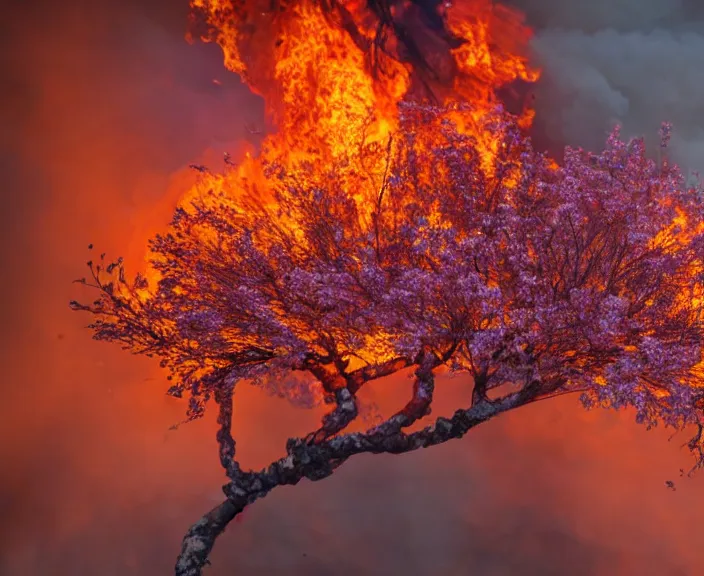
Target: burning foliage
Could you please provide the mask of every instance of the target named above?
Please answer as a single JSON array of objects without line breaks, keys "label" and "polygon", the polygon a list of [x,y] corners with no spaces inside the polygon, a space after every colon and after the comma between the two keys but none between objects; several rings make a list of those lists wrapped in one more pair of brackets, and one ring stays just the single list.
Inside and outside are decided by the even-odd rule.
[{"label": "burning foliage", "polygon": [[[507,410],[561,394],[578,393],[587,407],[634,408],[639,422],[699,430],[690,447],[702,465],[701,420],[704,397],[702,293],[704,282],[704,216],[700,190],[687,189],[679,170],[667,161],[668,125],[663,128],[659,162],[647,158],[642,140],[623,142],[615,131],[600,154],[568,148],[563,167],[533,149],[525,131],[532,113],[509,114],[497,99],[498,90],[516,80],[531,82],[538,77],[520,53],[528,33],[517,15],[481,0],[443,4],[433,1],[332,0],[285,2],[193,0],[193,5],[224,52],[226,65],[265,97],[276,132],[266,138],[262,154],[217,174],[203,168],[198,185],[183,198],[168,231],[151,240],[151,272],[129,282],[122,261],[89,263],[91,278],[79,281],[99,291],[93,304],[71,304],[94,315],[95,338],[120,343],[130,352],[158,356],[170,373],[170,394],[189,398],[188,419],[200,417],[212,399],[218,407],[220,460],[231,482],[224,487],[228,499],[196,523],[186,536],[176,570],[179,575],[199,575],[216,538],[244,507],[281,485],[325,478],[352,456],[361,453],[401,453],[462,437],[469,429]],[[258,473],[240,468],[231,431],[233,390],[241,382],[265,383],[297,404],[329,403],[333,406],[316,431],[287,443],[286,456]],[[416,371],[413,395],[395,415],[363,433],[345,431],[358,415],[357,391],[369,382],[410,367]],[[431,411],[435,371],[442,366],[473,376],[474,394],[451,416],[414,432],[407,429]]]}]

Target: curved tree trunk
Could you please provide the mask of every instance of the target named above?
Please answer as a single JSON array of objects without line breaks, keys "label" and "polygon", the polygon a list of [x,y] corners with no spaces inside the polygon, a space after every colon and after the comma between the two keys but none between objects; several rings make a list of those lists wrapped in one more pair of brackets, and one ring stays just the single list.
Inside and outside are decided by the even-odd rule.
[{"label": "curved tree trunk", "polygon": [[258,472],[241,472],[224,489],[228,499],[210,511],[189,529],[182,543],[182,548],[175,567],[175,576],[201,576],[203,567],[208,563],[208,557],[217,538],[231,521],[249,504],[265,496],[275,487],[281,485],[294,485],[304,478],[315,481],[328,477],[341,465],[355,454],[368,453],[380,453],[399,454],[443,443],[449,440],[463,437],[469,430],[501,413],[532,402],[540,396],[541,390],[539,386],[528,386],[519,391],[496,400],[481,400],[467,409],[458,409],[450,419],[442,417],[437,418],[434,424],[412,433],[405,433],[399,426],[388,427],[380,426],[363,433],[352,433],[336,436],[319,443],[312,444],[304,439],[290,439],[287,444],[287,456]]}]

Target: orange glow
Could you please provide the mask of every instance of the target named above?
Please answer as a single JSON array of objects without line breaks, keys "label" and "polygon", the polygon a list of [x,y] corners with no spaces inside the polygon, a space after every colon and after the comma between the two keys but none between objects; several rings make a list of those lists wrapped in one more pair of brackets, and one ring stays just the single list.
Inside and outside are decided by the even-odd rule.
[{"label": "orange glow", "polygon": [[[673,252],[690,243],[695,236],[704,232],[704,221],[691,222],[680,208],[676,208],[677,215],[671,224],[656,235],[652,242],[653,248],[658,248],[666,252]],[[683,308],[690,308],[700,319],[704,308],[704,284],[698,283],[692,287],[691,291],[682,292],[679,296],[679,301]],[[686,272],[691,277],[701,276],[704,271],[704,262],[703,258],[698,258],[689,265]],[[704,360],[695,369],[695,374],[704,374]],[[704,378],[699,378],[700,385],[704,387]]]},{"label": "orange glow", "polygon": [[[213,440],[217,427],[213,416],[171,432],[168,428],[183,417],[183,403],[164,396],[165,382],[154,362],[90,339],[85,318],[67,310],[66,302],[78,294],[70,280],[82,274],[87,242],[132,262],[142,257],[146,241],[168,221],[179,193],[192,186],[196,174],[180,166],[195,161],[218,167],[224,148],[235,153],[234,146],[209,140],[225,126],[238,136],[238,127],[257,113],[257,102],[240,91],[214,103],[193,80],[178,78],[186,56],[193,67],[220,66],[194,47],[181,52],[182,21],[177,2],[161,3],[173,16],[173,38],[164,38],[162,29],[129,19],[134,3],[69,3],[15,3],[10,10],[38,8],[23,20],[11,12],[7,40],[20,76],[40,98],[26,98],[20,110],[3,101],[22,179],[7,188],[7,225],[3,255],[13,252],[18,264],[5,271],[5,285],[16,284],[18,297],[5,303],[17,312],[18,322],[3,321],[4,376],[0,481],[4,524],[0,574],[33,576],[119,573],[143,576],[172,573],[175,553],[186,528],[208,508],[222,500],[222,477]],[[304,482],[254,506],[241,524],[231,526],[216,547],[210,572],[304,575],[355,570],[360,574],[381,572],[467,573],[467,566],[484,563],[494,573],[704,574],[700,531],[704,516],[704,475],[679,480],[676,470],[688,462],[680,435],[669,443],[667,430],[646,431],[632,423],[632,414],[582,410],[572,398],[562,398],[514,412],[478,428],[465,439],[403,457],[360,457],[323,482]],[[260,468],[281,455],[286,438],[303,436],[319,424],[324,408],[301,411],[253,386],[241,386],[236,393],[234,431],[243,465]],[[399,375],[359,391],[375,401],[384,415],[393,414],[407,399],[412,381]],[[471,386],[460,377],[438,385],[433,415],[450,414],[471,395]],[[677,481],[676,494],[662,487],[668,477]],[[122,34],[104,33],[127,20]]]},{"label": "orange glow", "polygon": [[[221,0],[191,0],[192,9],[204,13],[213,33],[203,39],[216,41],[223,51],[225,67],[242,76],[253,91],[264,96],[269,116],[278,131],[266,139],[262,156],[226,176],[206,176],[200,187],[224,189],[236,197],[242,186],[237,180],[243,177],[258,184],[258,192],[263,193],[266,186],[258,172],[260,162],[276,158],[290,167],[303,160],[314,160],[324,165],[350,155],[350,150],[361,143],[385,143],[397,125],[399,102],[413,97],[411,66],[380,53],[379,74],[372,71],[368,56],[331,14],[324,13],[318,2],[307,0],[283,8],[275,15],[264,11],[253,1],[244,3],[238,26],[230,2]],[[529,67],[525,54],[530,32],[519,14],[485,0],[466,0],[453,3],[446,11],[449,29],[466,42],[450,51],[456,72],[451,85],[434,86],[436,93],[446,102],[472,102],[473,114],[451,115],[462,131],[477,137],[487,171],[496,152],[497,136],[483,127],[482,118],[498,103],[495,90],[516,80],[535,82],[539,72]],[[349,0],[340,3],[366,40],[375,34],[364,2]],[[356,198],[362,215],[370,212],[371,197],[379,188],[355,179]],[[349,172],[379,173],[385,158],[378,157],[375,166],[354,166]],[[525,109],[520,121],[526,128],[532,120],[533,110]],[[195,190],[185,196],[186,201],[199,192]]]},{"label": "orange glow", "polygon": [[[211,32],[203,40],[216,42],[223,51],[225,67],[241,76],[252,91],[264,97],[267,115],[276,130],[265,138],[259,156],[246,155],[242,162],[223,173],[204,172],[193,187],[182,196],[180,206],[189,211],[194,200],[209,206],[216,200],[232,206],[250,230],[264,212],[303,248],[307,245],[302,230],[307,215],[293,211],[281,215],[263,166],[277,163],[309,189],[334,166],[336,181],[354,200],[361,230],[369,231],[388,156],[392,151],[392,136],[398,125],[400,102],[426,97],[419,87],[417,66],[377,49],[372,64],[369,47],[359,45],[374,40],[376,20],[363,1],[355,0],[340,1],[340,11],[324,10],[323,3],[311,0],[283,4],[278,9],[252,0],[234,3],[222,0],[190,0],[194,14],[204,15]],[[497,90],[514,81],[535,82],[540,74],[527,64],[526,47],[531,34],[518,13],[494,5],[490,0],[466,0],[453,3],[446,15],[449,30],[465,42],[453,49],[426,29],[423,33],[431,47],[427,62],[436,64],[441,77],[429,80],[434,97],[447,104],[471,102],[472,111],[447,111],[447,119],[456,124],[460,131],[476,139],[483,169],[490,178],[501,135],[486,127],[486,117],[498,105]],[[367,363],[392,357],[387,335],[373,334],[357,352]],[[429,148],[440,142],[436,126],[419,137]],[[394,15],[412,14],[413,5],[402,2],[394,6]],[[532,111],[526,108],[519,117],[523,127],[530,126]],[[197,231],[204,243],[212,239],[212,232],[206,229]],[[421,177],[429,183],[435,176],[430,165]],[[429,221],[435,225],[451,225],[439,221],[439,215],[429,214]],[[268,239],[261,234],[254,241],[266,247]],[[349,33],[350,21],[358,34]],[[503,176],[510,186],[511,174]]]}]

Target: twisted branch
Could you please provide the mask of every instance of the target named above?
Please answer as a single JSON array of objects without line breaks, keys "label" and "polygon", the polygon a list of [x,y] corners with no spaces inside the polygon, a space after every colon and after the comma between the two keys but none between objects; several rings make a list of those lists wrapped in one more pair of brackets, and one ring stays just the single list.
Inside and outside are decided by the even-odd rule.
[{"label": "twisted branch", "polygon": [[412,364],[409,359],[398,358],[376,365],[369,365],[349,373],[346,372],[346,365],[337,357],[333,363],[335,371],[331,372],[322,365],[310,362],[306,367],[321,383],[325,391],[334,395],[335,408],[324,416],[321,428],[306,436],[306,442],[314,444],[322,442],[344,430],[358,416],[358,409],[355,394],[368,381],[386,376]]},{"label": "twisted branch", "polygon": [[265,496],[276,486],[297,484],[303,478],[316,481],[326,478],[351,457],[361,453],[382,453],[399,454],[443,443],[449,440],[463,437],[467,431],[501,413],[529,403],[536,397],[539,390],[529,387],[494,401],[483,400],[466,409],[457,410],[450,420],[440,416],[433,425],[407,435],[398,427],[377,427],[363,433],[353,433],[337,436],[316,444],[311,444],[302,439],[290,439],[287,443],[287,456],[273,463],[262,471],[241,473],[238,478],[223,487],[227,500],[209,512],[190,528],[183,540],[181,552],[175,568],[175,576],[199,576],[217,537],[223,532],[228,523],[248,505]]},{"label": "twisted branch", "polygon": [[402,429],[410,426],[423,417],[430,414],[434,390],[434,380],[433,369],[437,363],[435,358],[431,355],[425,355],[415,374],[415,379],[412,397],[403,409],[372,430],[375,433],[380,433],[386,435],[398,432]]}]

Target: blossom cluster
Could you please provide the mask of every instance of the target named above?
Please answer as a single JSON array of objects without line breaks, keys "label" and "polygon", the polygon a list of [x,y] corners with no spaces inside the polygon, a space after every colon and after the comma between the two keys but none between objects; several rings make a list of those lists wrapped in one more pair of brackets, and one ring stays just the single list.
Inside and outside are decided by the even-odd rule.
[{"label": "blossom cluster", "polygon": [[[215,185],[218,178],[209,176],[200,200],[178,209],[168,232],[152,240],[153,265],[161,279],[147,292],[96,279],[101,296],[92,306],[75,305],[98,316],[94,327],[97,338],[120,342],[134,352],[159,355],[174,377],[171,393],[191,395],[191,415],[197,416],[222,379],[211,375],[227,370],[237,378],[263,382],[276,393],[310,405],[324,396],[309,379],[277,376],[309,365],[337,361],[372,366],[396,357],[415,362],[421,350],[452,351],[446,360],[453,370],[469,372],[486,392],[506,386],[535,386],[543,396],[578,391],[587,406],[634,407],[639,421],[679,426],[698,421],[704,387],[701,365],[704,262],[704,213],[699,190],[688,188],[676,165],[649,158],[642,139],[624,141],[615,129],[600,154],[568,147],[562,167],[535,150],[510,115],[499,109],[481,122],[492,140],[480,142],[462,127],[477,120],[470,106],[439,107],[403,104],[397,133],[387,147],[352,146],[349,158],[335,166],[267,165],[267,193],[245,181],[237,190]],[[661,155],[665,158],[669,126],[664,126]],[[116,267],[125,285],[121,261]]]}]

